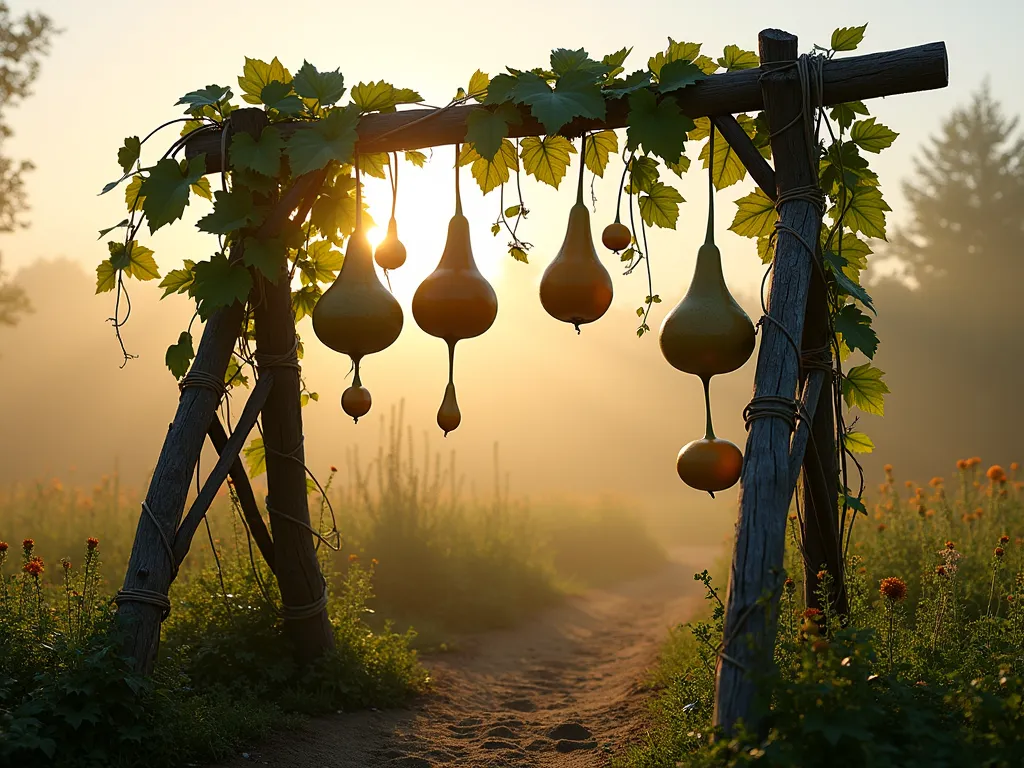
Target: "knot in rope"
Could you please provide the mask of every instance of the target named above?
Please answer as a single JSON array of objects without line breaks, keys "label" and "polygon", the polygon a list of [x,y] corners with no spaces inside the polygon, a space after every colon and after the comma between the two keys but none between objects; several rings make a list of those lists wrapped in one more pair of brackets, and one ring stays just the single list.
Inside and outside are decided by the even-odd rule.
[{"label": "knot in rope", "polygon": [[785,422],[791,431],[795,430],[797,415],[798,403],[794,399],[775,395],[762,395],[753,397],[742,413],[746,429],[750,430],[752,422],[760,418],[776,418]]},{"label": "knot in rope", "polygon": [[301,371],[301,367],[298,360],[298,346],[299,342],[296,336],[291,349],[282,354],[268,354],[257,351],[255,355],[257,367],[261,369],[280,368],[289,368],[297,371]]},{"label": "knot in rope", "polygon": [[821,347],[810,350],[804,350],[800,356],[800,366],[803,371],[819,370],[829,372],[833,370],[833,363],[829,345],[827,344]]},{"label": "knot in rope", "polygon": [[820,214],[823,214],[825,209],[825,196],[822,190],[816,185],[809,185],[798,186],[785,190],[780,190],[775,203],[775,208],[781,211],[781,207],[788,202],[800,200],[812,204]]},{"label": "knot in rope", "polygon": [[171,609],[171,603],[168,596],[160,592],[146,589],[120,589],[113,598],[114,603],[119,606],[123,603],[127,602],[131,602],[149,605],[157,607],[162,610],[162,616],[161,620],[166,620],[170,613]]},{"label": "knot in rope", "polygon": [[182,393],[186,388],[203,388],[211,391],[221,397],[227,392],[227,386],[222,378],[203,371],[191,371],[183,377],[179,384],[179,389]]}]

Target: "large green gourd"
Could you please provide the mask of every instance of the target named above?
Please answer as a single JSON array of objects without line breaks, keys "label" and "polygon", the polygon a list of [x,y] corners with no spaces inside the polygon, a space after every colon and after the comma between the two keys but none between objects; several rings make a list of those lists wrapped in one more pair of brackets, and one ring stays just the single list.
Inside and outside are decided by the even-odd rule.
[{"label": "large green gourd", "polygon": [[314,332],[323,343],[334,350],[350,356],[355,372],[353,383],[342,395],[342,409],[356,420],[368,412],[371,402],[370,394],[361,384],[359,368],[363,356],[384,350],[397,339],[403,326],[403,312],[397,301],[381,283],[373,266],[372,248],[363,230],[361,187],[357,164],[356,169],[356,223],[347,245],[344,262],[337,278],[318,301],[312,316]]}]

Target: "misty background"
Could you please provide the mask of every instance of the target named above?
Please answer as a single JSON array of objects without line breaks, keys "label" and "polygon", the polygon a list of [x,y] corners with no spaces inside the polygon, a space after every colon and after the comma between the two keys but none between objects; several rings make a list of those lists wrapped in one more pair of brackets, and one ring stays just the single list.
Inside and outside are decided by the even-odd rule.
[{"label": "misty background", "polygon": [[[686,199],[677,232],[659,231],[651,244],[660,304],[650,318],[653,333],[637,340],[635,309],[647,293],[643,275],[616,276],[616,300],[605,318],[577,333],[544,314],[536,294],[540,274],[561,243],[571,195],[526,180],[527,239],[535,244],[529,265],[514,264],[488,230],[498,200],[473,188],[466,202],[476,256],[499,294],[499,318],[486,336],[460,343],[455,373],[464,423],[444,440],[433,421],[448,373],[445,345],[416,328],[409,307],[412,286],[433,268],[441,251],[452,197],[446,155],[421,172],[404,165],[397,214],[410,259],[400,296],[407,326],[396,345],[363,361],[363,380],[375,398],[372,412],[356,426],[339,410],[349,362],[318,344],[307,319],[300,324],[305,382],[322,397],[304,409],[307,462],[320,475],[359,452],[365,460],[376,452],[384,419],[401,406],[417,451],[454,452],[469,489],[487,495],[494,481],[494,444],[513,495],[537,499],[613,500],[669,521],[681,530],[720,537],[735,519],[735,489],[713,501],[680,483],[674,468],[677,449],[704,433],[700,381],[671,369],[658,351],[656,330],[688,284],[707,209],[698,162],[680,186]],[[112,293],[95,296],[94,265],[107,255],[95,232],[123,218],[122,189],[98,199],[94,194],[117,173],[114,152],[121,139],[177,115],[177,96],[210,80],[233,85],[244,55],[270,58],[277,52],[294,71],[305,54],[321,68],[340,66],[351,84],[380,68],[328,49],[289,57],[257,35],[230,42],[230,55],[174,79],[148,72],[137,87],[124,67],[90,84],[121,82],[118,98],[86,108],[76,102],[85,77],[108,56],[94,26],[69,2],[26,6],[51,14],[61,30],[23,90],[0,93],[0,118],[14,136],[2,133],[0,177],[12,215],[0,216],[3,277],[0,281],[0,485],[61,480],[86,485],[116,469],[127,483],[144,487],[177,402],[177,388],[162,359],[193,313],[185,297],[160,298],[156,283],[131,283],[132,317],[124,331],[129,352],[139,355],[125,365],[108,320],[113,311]],[[931,19],[929,29],[906,30],[879,5],[857,11],[865,17],[818,19],[814,29],[871,21],[863,53],[946,38],[950,46],[951,88],[937,94],[908,95],[901,110],[886,112],[893,100],[868,104],[900,137],[879,166],[883,189],[894,209],[889,218],[890,243],[877,243],[869,277],[881,343],[875,360],[891,390],[884,418],[863,416],[858,428],[873,437],[877,451],[863,458],[870,493],[887,462],[917,480],[949,472],[957,458],[975,455],[1006,464],[1023,457],[1021,402],[1024,260],[1024,135],[1017,123],[1020,92],[1001,74],[990,78],[974,62],[968,79],[959,53],[975,45],[970,27]],[[752,243],[726,233],[737,199],[750,191],[750,179],[719,193],[717,226],[732,290],[754,320],[761,314],[756,291],[762,269]],[[711,382],[716,432],[743,447],[742,409],[752,393],[753,358],[742,370]],[[396,83],[420,88],[428,100],[443,101],[480,61],[470,49],[454,58],[462,78],[441,84],[448,61],[429,74],[407,64]],[[744,35],[701,16],[686,23],[710,50],[731,42],[755,48],[758,18],[744,24]],[[190,234],[152,239],[163,272],[212,247]],[[35,127],[64,98],[88,118],[80,141],[70,134],[80,127],[63,119],[59,138]],[[547,38],[523,44],[503,40],[488,56],[513,65],[547,56]],[[595,232],[613,217],[616,163],[596,185]],[[794,3],[773,22],[800,34],[802,50],[829,33],[811,37],[795,9],[817,5]],[[596,22],[555,44],[609,50]],[[661,30],[635,30],[638,55],[665,47]],[[387,183],[371,181],[369,200],[386,221]],[[189,230],[201,208],[194,204],[174,230]],[[158,23],[163,10],[145,10],[133,23]],[[617,272],[616,257],[598,248],[610,271]],[[247,392],[243,388],[232,399],[237,413]],[[101,131],[103,146],[88,142]]]}]

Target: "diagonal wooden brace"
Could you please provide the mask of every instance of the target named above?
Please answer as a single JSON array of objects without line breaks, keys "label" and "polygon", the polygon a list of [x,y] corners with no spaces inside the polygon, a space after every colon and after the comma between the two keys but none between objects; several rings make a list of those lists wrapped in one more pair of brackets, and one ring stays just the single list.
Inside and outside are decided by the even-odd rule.
[{"label": "diagonal wooden brace", "polygon": [[757,185],[771,199],[775,201],[777,194],[775,171],[755,146],[748,135],[732,114],[712,117],[712,122],[737,155]]},{"label": "diagonal wooden brace", "polygon": [[233,468],[240,463],[239,454],[255,424],[273,386],[274,376],[273,371],[267,371],[261,375],[245,405],[236,426],[220,453],[219,458],[178,529],[173,540],[173,549],[176,560],[179,566],[189,551],[193,537],[220,488]]}]

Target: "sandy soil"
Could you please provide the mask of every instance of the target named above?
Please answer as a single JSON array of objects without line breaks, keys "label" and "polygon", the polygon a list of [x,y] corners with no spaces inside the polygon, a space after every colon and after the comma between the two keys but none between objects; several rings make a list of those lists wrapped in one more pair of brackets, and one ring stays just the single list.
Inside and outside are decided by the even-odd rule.
[{"label": "sandy soil", "polygon": [[434,680],[433,691],[409,709],[337,715],[314,719],[301,731],[277,735],[270,742],[220,765],[224,768],[267,765],[283,768],[432,768],[436,766],[597,768],[607,765],[610,756],[643,730],[644,698],[639,685],[671,626],[690,617],[702,597],[692,574],[706,566],[710,553],[702,549],[675,550],[668,566],[652,577],[576,596],[517,627],[460,638],[458,652],[424,658]]}]

